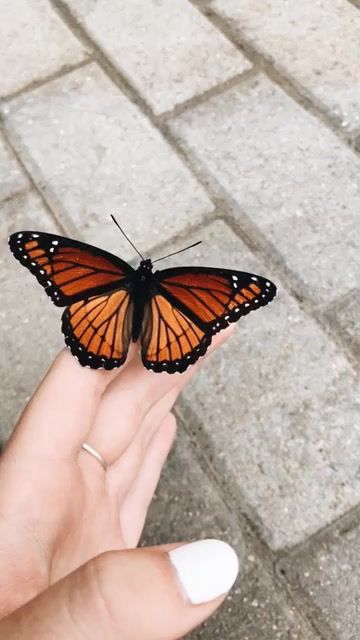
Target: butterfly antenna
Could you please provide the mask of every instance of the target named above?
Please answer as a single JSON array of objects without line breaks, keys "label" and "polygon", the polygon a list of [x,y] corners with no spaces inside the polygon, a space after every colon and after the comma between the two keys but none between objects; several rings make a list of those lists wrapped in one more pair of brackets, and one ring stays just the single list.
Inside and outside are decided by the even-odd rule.
[{"label": "butterfly antenna", "polygon": [[110,215],[112,219],[116,225],[120,230],[126,239],[134,249],[143,261],[145,259],[132,242],[118,223],[114,216],[111,213]]},{"label": "butterfly antenna", "polygon": [[199,245],[203,241],[198,241],[180,250],[169,254],[153,261],[152,260],[153,264],[159,261],[172,256],[176,255],[189,249]]}]

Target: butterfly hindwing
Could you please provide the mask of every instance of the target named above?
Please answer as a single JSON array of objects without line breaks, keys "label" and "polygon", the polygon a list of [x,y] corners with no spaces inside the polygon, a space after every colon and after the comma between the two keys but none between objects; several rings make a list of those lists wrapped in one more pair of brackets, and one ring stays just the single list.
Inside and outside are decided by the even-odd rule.
[{"label": "butterfly hindwing", "polygon": [[121,289],[112,293],[93,297],[87,300],[75,302],[68,307],[64,312],[62,320],[62,330],[65,336],[65,342],[82,365],[97,368],[111,369],[120,366],[126,359],[131,336],[133,304],[129,292],[125,289]]},{"label": "butterfly hindwing", "polygon": [[205,353],[212,340],[212,336],[251,311],[270,302],[276,294],[276,287],[272,282],[258,275],[242,272],[202,267],[184,267],[161,271],[154,274],[157,287],[156,291],[146,308],[145,317],[146,321],[142,336],[142,358],[145,366],[155,371],[179,372],[183,371]]},{"label": "butterfly hindwing", "polygon": [[15,257],[34,274],[56,306],[66,306],[84,298],[103,293],[119,287],[134,271],[130,265],[109,253],[87,244],[56,235],[41,232],[23,231],[11,235],[9,239],[10,248]]},{"label": "butterfly hindwing", "polygon": [[165,371],[171,373],[183,371],[205,353],[211,341],[211,336],[195,321],[176,304],[171,303],[166,296],[159,293],[152,296],[145,309],[141,339],[142,345],[142,359],[145,367],[157,372]]}]

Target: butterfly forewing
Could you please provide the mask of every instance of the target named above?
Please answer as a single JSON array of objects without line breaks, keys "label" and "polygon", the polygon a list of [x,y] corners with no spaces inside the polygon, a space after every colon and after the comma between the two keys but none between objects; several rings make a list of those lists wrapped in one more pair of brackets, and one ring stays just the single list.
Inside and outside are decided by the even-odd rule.
[{"label": "butterfly forewing", "polygon": [[221,269],[189,267],[163,270],[154,274],[158,292],[147,306],[146,313],[146,327],[143,333],[142,357],[145,366],[156,371],[183,371],[203,354],[211,343],[212,335],[253,310],[270,302],[276,294],[276,287],[272,282],[258,275]]},{"label": "butterfly forewing", "polygon": [[111,254],[86,244],[60,236],[44,233],[27,231],[13,234],[9,240],[10,248],[16,258],[34,274],[56,306],[66,306],[89,295],[99,294],[116,289],[123,285],[126,278],[134,272],[130,265]]}]

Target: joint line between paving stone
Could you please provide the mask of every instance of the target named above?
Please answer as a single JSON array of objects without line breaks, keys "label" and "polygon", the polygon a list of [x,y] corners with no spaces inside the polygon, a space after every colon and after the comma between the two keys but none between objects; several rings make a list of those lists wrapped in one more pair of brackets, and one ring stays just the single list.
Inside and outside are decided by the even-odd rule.
[{"label": "joint line between paving stone", "polygon": [[[248,215],[231,197],[223,188],[212,174],[204,168],[201,161],[194,151],[189,149],[184,140],[177,141],[165,123],[161,131],[170,144],[177,149],[178,153],[193,174],[202,185],[213,202],[218,213],[218,218],[223,220],[232,230],[249,248],[253,252],[278,272],[281,279],[290,293],[297,301],[305,313],[316,321],[320,327],[344,354],[355,373],[359,374],[359,364],[355,356],[344,341],[343,337],[335,322],[330,321],[319,308],[313,305],[307,294],[307,289],[297,273],[288,268],[284,259],[274,245],[270,242],[262,231],[253,223]],[[240,215],[236,216],[232,214],[232,210],[236,210]]]},{"label": "joint line between paving stone", "polygon": [[[29,187],[26,191],[30,191],[32,190],[37,193],[41,200],[45,208],[48,212],[62,233],[67,234],[67,230],[61,220],[59,220],[56,214],[51,207],[47,201],[42,191],[37,184],[35,180],[23,161],[18,151],[12,143],[11,139],[8,132],[4,127],[0,120],[0,129],[5,143],[11,151],[22,170],[25,175],[29,181]],[[13,194],[12,198],[19,194]]]},{"label": "joint line between paving stone", "polygon": [[172,116],[174,117],[188,109],[194,107],[212,97],[221,94],[230,88],[235,86],[256,73],[256,65],[239,73],[224,81],[218,83],[213,87],[177,105],[172,109],[161,114],[155,115],[146,101],[142,96],[138,89],[134,87],[131,80],[123,70],[119,70],[112,62],[102,48],[79,21],[68,6],[61,0],[48,0],[66,25],[73,33],[85,46],[90,47],[95,55],[93,58],[110,78],[115,85],[133,102],[134,102],[151,121],[155,126],[159,126],[165,120]]},{"label": "joint line between paving stone", "polygon": [[355,8],[360,9],[360,0],[347,0],[349,3],[350,4],[355,7]]},{"label": "joint line between paving stone", "polygon": [[53,73],[40,79],[32,81],[14,92],[1,97],[1,103],[5,104],[32,91],[42,87],[51,82],[59,79],[74,71],[82,68],[93,61],[93,57],[90,55],[85,59],[78,63],[72,65],[70,64],[64,65],[59,69]]},{"label": "joint line between paving stone", "polygon": [[194,108],[215,96],[223,94],[226,91],[239,85],[240,83],[252,78],[258,74],[258,68],[254,65],[249,69],[247,69],[226,80],[207,90],[177,105],[172,109],[154,117],[156,122],[160,127],[163,122],[179,116],[190,109]]},{"label": "joint line between paving stone", "polygon": [[328,128],[344,143],[356,153],[356,137],[358,133],[352,132],[348,133],[341,128],[341,119],[333,115],[324,104],[316,103],[312,94],[302,85],[278,70],[274,66],[270,61],[262,52],[258,51],[245,35],[238,29],[233,29],[230,22],[215,12],[210,5],[199,5],[193,0],[188,0],[216,28],[238,49],[255,65],[261,70],[291,98]]},{"label": "joint line between paving stone", "polygon": [[50,3],[66,25],[79,40],[86,46],[91,48],[93,52],[93,59],[110,79],[115,86],[133,103],[137,106],[146,117],[156,126],[155,117],[150,108],[137,90],[132,86],[131,82],[123,72],[119,71],[113,63],[109,59],[98,43],[90,36],[65,3],[61,0],[49,0]]},{"label": "joint line between paving stone", "polygon": [[[236,498],[221,482],[208,456],[203,451],[207,449],[212,449],[210,440],[202,427],[202,423],[193,410],[186,402],[181,402],[179,409],[175,408],[176,417],[188,435],[195,456],[203,472],[212,484],[215,485],[227,510],[235,516],[241,530],[256,546],[257,555],[263,563],[263,568],[271,579],[275,590],[283,596],[285,603],[295,609],[300,617],[309,625],[319,638],[323,640],[329,640],[329,636],[323,636],[313,621],[311,616],[304,615],[291,591],[291,583],[284,578],[280,578],[275,570],[279,559],[279,552],[271,549],[263,538],[256,522],[257,518],[251,516],[253,510],[242,494],[237,491]],[[182,403],[186,413],[190,418],[191,430],[181,408]],[[281,552],[280,560],[287,559],[289,551],[285,550]],[[198,436],[199,432],[206,442],[206,447],[203,447]]]}]

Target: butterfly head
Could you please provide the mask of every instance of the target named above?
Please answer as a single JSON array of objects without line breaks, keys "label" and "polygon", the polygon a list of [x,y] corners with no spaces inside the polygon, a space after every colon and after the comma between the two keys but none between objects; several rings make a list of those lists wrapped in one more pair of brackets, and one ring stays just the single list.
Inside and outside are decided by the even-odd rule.
[{"label": "butterfly head", "polygon": [[153,267],[153,265],[151,259],[143,259],[145,260],[141,260],[139,268],[139,270],[146,273],[150,273],[152,271]]}]

